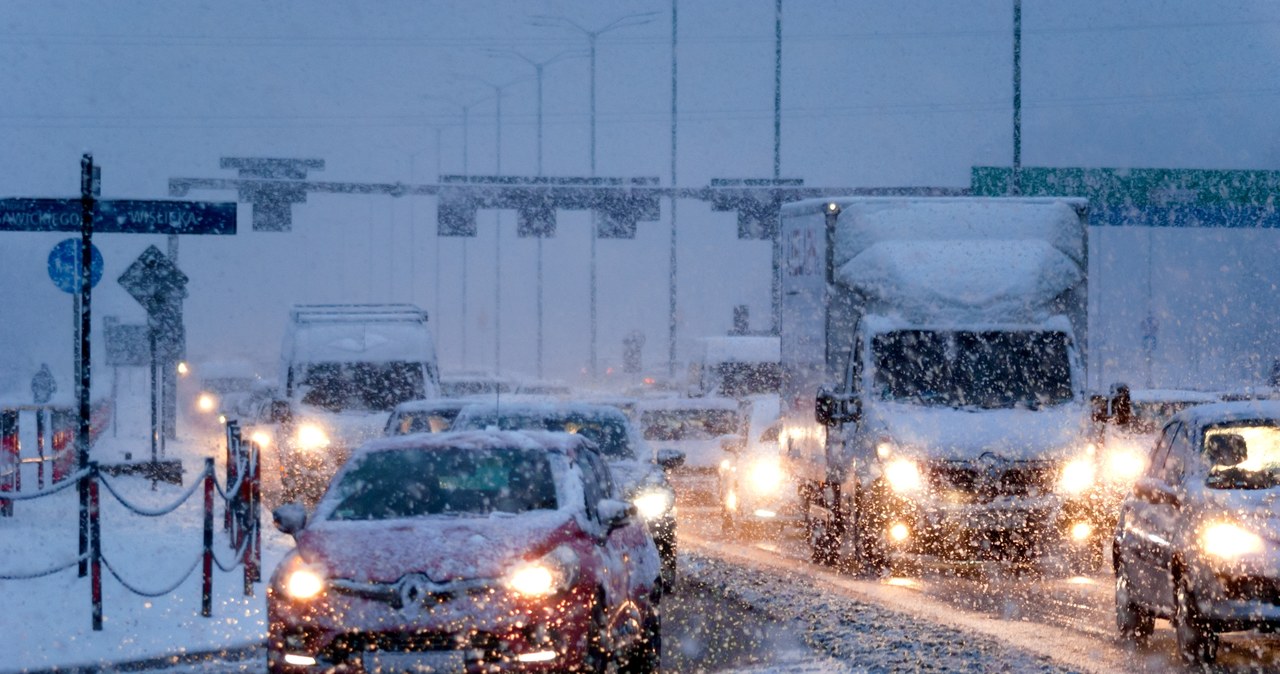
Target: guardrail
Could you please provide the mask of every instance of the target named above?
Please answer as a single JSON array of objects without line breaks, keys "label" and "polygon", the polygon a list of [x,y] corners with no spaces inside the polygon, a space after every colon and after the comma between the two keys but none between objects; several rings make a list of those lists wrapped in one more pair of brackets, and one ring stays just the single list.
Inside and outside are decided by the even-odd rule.
[{"label": "guardrail", "polygon": [[[5,501],[9,503],[50,497],[75,485],[83,484],[88,494],[89,538],[87,551],[73,559],[63,561],[33,572],[0,573],[0,580],[20,581],[45,577],[87,563],[89,573],[93,631],[102,630],[102,572],[104,568],[122,586],[133,594],[152,598],[172,594],[200,567],[202,571],[200,616],[212,616],[212,587],[214,566],[228,574],[240,566],[243,570],[243,591],[245,596],[253,596],[253,584],[261,580],[260,491],[260,450],[255,443],[241,441],[238,425],[228,423],[227,474],[225,486],[217,481],[213,458],[206,458],[200,479],[194,481],[180,497],[170,504],[157,508],[144,507],[132,502],[115,482],[103,474],[96,462],[49,487],[27,492],[5,491]],[[100,488],[104,489],[130,513],[141,517],[156,518],[171,514],[201,490],[203,494],[203,518],[201,552],[177,580],[158,588],[148,588],[126,579],[123,566],[118,560],[114,565],[102,552]],[[214,493],[222,499],[231,548],[235,551],[232,561],[225,563],[214,553]]]}]

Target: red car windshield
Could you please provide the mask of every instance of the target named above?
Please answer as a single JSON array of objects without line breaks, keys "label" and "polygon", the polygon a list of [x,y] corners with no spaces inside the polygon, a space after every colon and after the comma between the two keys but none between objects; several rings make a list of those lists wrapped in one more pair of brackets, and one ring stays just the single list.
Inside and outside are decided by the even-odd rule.
[{"label": "red car windshield", "polygon": [[558,507],[555,484],[547,452],[527,449],[496,449],[482,450],[457,448],[430,451],[396,450],[370,453],[357,458],[325,500],[337,500],[328,520],[384,520],[446,515],[486,515],[493,512],[518,513],[535,510],[554,510]]}]

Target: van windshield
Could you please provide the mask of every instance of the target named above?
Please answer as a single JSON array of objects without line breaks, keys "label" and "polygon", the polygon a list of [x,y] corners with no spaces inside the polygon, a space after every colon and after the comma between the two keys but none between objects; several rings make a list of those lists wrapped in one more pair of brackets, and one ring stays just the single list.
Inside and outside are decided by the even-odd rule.
[{"label": "van windshield", "polygon": [[1020,407],[1033,408],[1072,401],[1068,336],[1061,332],[1023,331],[966,331],[944,332],[921,330],[902,330],[876,335],[872,341],[872,355],[875,364],[874,391],[882,399],[931,406],[995,409]]},{"label": "van windshield", "polygon": [[404,362],[362,363],[321,363],[300,366],[304,371],[298,383],[303,393],[302,402],[336,412],[346,410],[389,411],[400,403],[425,397],[424,366],[420,363]]}]

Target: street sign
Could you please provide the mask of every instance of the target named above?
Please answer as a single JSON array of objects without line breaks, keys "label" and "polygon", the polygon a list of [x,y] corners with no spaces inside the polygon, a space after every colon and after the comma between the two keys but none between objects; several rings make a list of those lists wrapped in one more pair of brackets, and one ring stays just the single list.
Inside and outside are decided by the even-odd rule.
[{"label": "street sign", "polygon": [[185,286],[189,278],[165,255],[156,246],[150,246],[126,270],[118,279],[118,283],[147,310],[149,314],[155,315],[168,312],[176,300],[186,297]]},{"label": "street sign", "polygon": [[[80,291],[83,254],[82,240],[75,238],[68,238],[55,245],[48,256],[48,273],[54,284],[63,292],[74,294]],[[103,274],[103,257],[97,247],[91,244],[91,262],[89,278],[90,286],[96,286]]]},{"label": "street sign", "polygon": [[[97,200],[92,224],[95,233],[190,234],[236,234],[236,202],[202,202],[171,200]],[[81,199],[26,198],[0,198],[0,231],[81,231],[82,207]]]}]

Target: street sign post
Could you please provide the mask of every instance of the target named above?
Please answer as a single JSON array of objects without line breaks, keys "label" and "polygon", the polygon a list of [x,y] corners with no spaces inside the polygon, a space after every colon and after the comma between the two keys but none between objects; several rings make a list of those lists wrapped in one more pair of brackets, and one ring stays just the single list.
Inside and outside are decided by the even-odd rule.
[{"label": "street sign post", "polygon": [[[91,219],[94,233],[193,234],[229,235],[236,232],[236,202],[201,202],[170,200],[98,200]],[[0,202],[0,231],[80,231],[83,207],[80,199],[32,198],[2,198]]]},{"label": "street sign post", "polygon": [[[169,401],[174,399],[173,369],[181,355],[184,339],[181,315],[181,300],[188,296],[185,288],[189,278],[163,253],[156,246],[150,246],[126,269],[117,282],[148,311],[148,339],[150,348],[152,419],[151,439],[152,463],[157,462],[157,440],[170,436],[175,420],[171,418]],[[159,404],[165,408],[162,422],[158,418]]]}]

